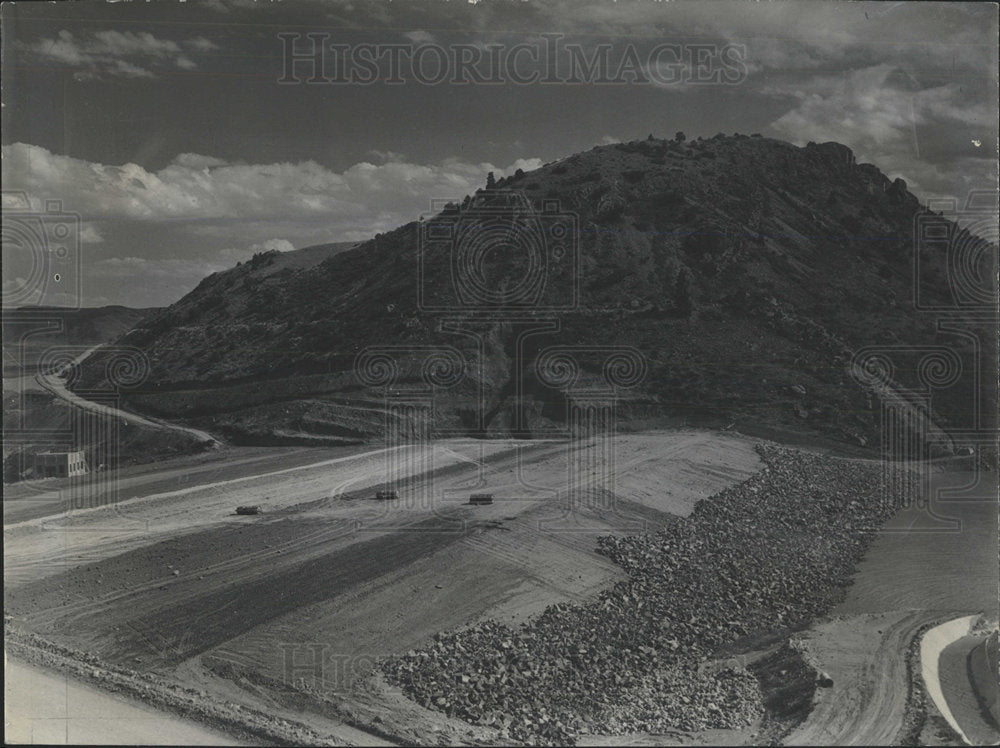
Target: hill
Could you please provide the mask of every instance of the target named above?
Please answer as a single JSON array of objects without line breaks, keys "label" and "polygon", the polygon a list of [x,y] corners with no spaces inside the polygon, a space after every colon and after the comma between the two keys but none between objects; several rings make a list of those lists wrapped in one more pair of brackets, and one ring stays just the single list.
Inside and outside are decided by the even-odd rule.
[{"label": "hill", "polygon": [[[90,346],[110,342],[129,330],[143,318],[160,310],[156,308],[137,309],[115,305],[100,307],[76,309],[58,307],[33,307],[12,310],[4,313],[4,377],[32,373],[42,352],[49,347],[62,346]],[[47,327],[44,332],[38,332],[42,320]],[[22,339],[22,335],[29,331],[33,334]]]},{"label": "hill", "polygon": [[[917,408],[930,365],[949,370],[933,394],[933,421],[947,429],[972,427],[974,392],[981,392],[981,413],[995,413],[995,376],[975,361],[996,362],[995,341],[986,326],[978,344],[970,336],[937,329],[937,318],[913,305],[960,306],[947,254],[921,245],[914,229],[925,219],[938,221],[968,246],[984,243],[920,204],[902,179],[891,180],[872,164],[857,164],[849,148],[835,143],[795,145],[757,136],[719,136],[706,140],[645,140],[599,147],[496,182],[424,221],[414,222],[312,264],[296,262],[294,254],[264,253],[238,267],[210,276],[179,302],[144,319],[120,341],[143,349],[151,362],[150,380],[126,396],[134,409],[213,430],[239,442],[354,440],[376,436],[386,428],[388,393],[422,384],[438,385],[431,432],[538,435],[566,427],[568,394],[558,385],[558,356],[572,352],[583,370],[576,384],[600,378],[603,366],[634,365],[645,373],[639,386],[619,390],[618,415],[621,428],[693,423],[871,448],[877,439],[881,399],[897,396]],[[869,346],[888,347],[894,370],[882,381],[859,382],[851,367],[853,354]],[[398,376],[387,391],[376,381],[379,361],[356,362],[358,354],[372,345],[390,346]],[[549,378],[538,375],[539,354],[559,346]],[[104,368],[99,355],[85,365],[81,382],[100,380]],[[428,346],[446,349],[441,369],[425,369]],[[993,266],[972,268],[980,277],[996,278]],[[989,249],[972,255],[987,263],[996,255]],[[449,365],[465,374],[447,383]],[[612,347],[626,358],[605,362]]]}]

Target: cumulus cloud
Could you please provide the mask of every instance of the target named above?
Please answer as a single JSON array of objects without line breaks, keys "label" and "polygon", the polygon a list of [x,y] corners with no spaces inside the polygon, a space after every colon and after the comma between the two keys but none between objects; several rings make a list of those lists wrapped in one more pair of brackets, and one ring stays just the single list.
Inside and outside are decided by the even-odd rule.
[{"label": "cumulus cloud", "polygon": [[437,198],[463,197],[483,185],[486,172],[492,171],[498,176],[509,174],[518,168],[530,170],[542,165],[539,159],[520,159],[504,169],[486,162],[473,164],[453,157],[431,165],[392,161],[377,165],[364,160],[339,173],[313,162],[258,164],[234,163],[199,154],[181,154],[160,171],[152,172],[136,164],[105,165],[55,154],[39,146],[18,143],[3,147],[3,173],[5,185],[34,197],[35,205],[45,196],[59,196],[68,208],[91,219],[174,220],[222,219],[354,219],[383,217],[401,223],[414,218]]},{"label": "cumulus cloud", "polygon": [[994,139],[996,113],[982,99],[970,98],[959,84],[924,85],[903,69],[885,63],[835,76],[817,76],[794,86],[765,87],[763,93],[787,97],[794,103],[789,110],[770,125],[769,129],[779,136],[801,145],[808,141],[838,141],[853,148],[859,161],[872,161],[893,177],[900,176],[906,179],[913,190],[922,197],[963,194],[968,190],[996,185],[995,154],[977,150],[972,142],[977,136],[988,142]]},{"label": "cumulus cloud", "polygon": [[202,36],[198,36],[184,41],[183,43],[186,48],[195,52],[201,52],[203,53],[218,50],[220,47],[216,44]]},{"label": "cumulus cloud", "polygon": [[39,39],[31,43],[18,43],[18,48],[37,58],[77,69],[76,79],[92,79],[103,75],[135,78],[154,77],[156,70],[172,66],[187,70],[195,69],[197,65],[187,53],[204,54],[219,48],[216,44],[201,36],[179,41],[161,39],[148,32],[106,30],[77,35],[63,28],[55,37]]},{"label": "cumulus cloud", "polygon": [[195,286],[205,275],[234,265],[260,251],[284,250],[334,241],[360,241],[418,218],[443,200],[459,199],[484,185],[487,172],[506,177],[520,168],[528,172],[543,165],[539,158],[519,159],[506,167],[451,158],[436,164],[413,164],[400,159],[377,164],[364,161],[338,172],[313,162],[257,164],[237,163],[202,154],[182,153],[164,168],[153,172],[135,164],[107,165],[59,155],[38,146],[17,143],[3,147],[4,206],[10,210],[43,210],[47,200],[60,199],[64,210],[80,216],[86,253],[83,269],[87,299],[112,298],[118,303],[143,306],[171,303]]},{"label": "cumulus cloud", "polygon": [[[92,40],[86,43],[87,52],[93,54],[107,54],[117,56],[125,56],[132,55],[158,57],[171,56],[180,53],[180,47],[175,41],[159,39],[148,32],[137,32],[108,30],[93,33]],[[67,31],[61,31],[60,36],[72,40],[72,34]]]},{"label": "cumulus cloud", "polygon": [[188,153],[180,153],[173,161],[183,167],[189,168],[197,171],[210,169],[216,167],[226,165],[226,160],[200,154]]},{"label": "cumulus cloud", "polygon": [[415,44],[433,44],[436,40],[433,34],[421,29],[406,32],[402,35]]},{"label": "cumulus cloud", "polygon": [[83,224],[80,229],[79,239],[82,244],[99,244],[103,242],[104,238],[96,227],[91,224]]}]

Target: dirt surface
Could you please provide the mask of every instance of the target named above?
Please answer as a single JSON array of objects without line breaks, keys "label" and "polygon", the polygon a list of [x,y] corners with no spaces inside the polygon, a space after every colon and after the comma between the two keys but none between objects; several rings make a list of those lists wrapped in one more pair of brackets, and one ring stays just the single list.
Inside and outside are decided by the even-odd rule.
[{"label": "dirt surface", "polygon": [[[998,509],[996,488],[994,483],[980,487],[980,494],[993,500],[935,502],[934,508],[938,515],[952,520],[946,524],[930,520],[926,511],[915,509],[901,512],[888,523],[883,533],[873,544],[859,568],[847,598],[836,612],[843,613],[860,613],[912,608],[965,612],[997,611],[998,605],[997,590],[1000,583],[998,532]],[[938,475],[939,489],[968,480],[968,474],[954,473]]]},{"label": "dirt surface", "polygon": [[967,663],[975,694],[984,718],[994,729],[1000,729],[1000,678],[997,673],[1000,666],[998,659],[998,638],[1000,638],[1000,631],[995,629],[992,633],[981,638],[969,655]]},{"label": "dirt surface", "polygon": [[223,733],[208,730],[176,717],[164,714],[138,702],[126,700],[83,685],[67,677],[28,666],[19,662],[9,661],[4,664],[5,696],[5,743],[19,744],[190,745],[242,745]]},{"label": "dirt surface", "polygon": [[[386,450],[262,448],[235,449],[123,471],[120,485],[127,500],[114,507],[58,514],[58,498],[31,511],[12,501],[5,528],[6,609],[19,627],[170,683],[197,684],[206,694],[253,710],[264,707],[318,734],[359,745],[422,740],[435,732],[451,742],[496,743],[496,735],[412,703],[396,690],[367,678],[377,659],[425,646],[437,631],[450,631],[490,619],[519,624],[557,602],[584,603],[623,578],[622,568],[595,552],[597,536],[651,530],[689,514],[697,501],[749,476],[761,465],[750,440],[736,435],[685,430],[618,436],[614,484],[592,484],[573,501],[566,501],[566,465],[591,445],[550,442],[447,440],[388,459]],[[956,610],[982,610],[995,580],[996,537],[995,508],[980,500],[947,505],[962,522],[960,533],[916,533],[914,517],[901,512],[869,550],[844,601],[833,616],[795,638],[812,667],[831,676],[833,687],[817,689],[812,712],[784,741],[789,744],[886,744],[899,736],[907,710],[908,676],[905,653],[919,628]],[[747,744],[770,739],[757,726],[743,730],[620,736],[614,739],[650,745]],[[396,502],[377,502],[371,497],[388,474],[413,476]],[[232,508],[243,503],[264,503],[265,515],[237,518]],[[465,503],[471,490],[493,492],[495,503],[477,508]],[[960,566],[968,582],[954,585]]]},{"label": "dirt surface", "polygon": [[[435,633],[491,617],[515,621],[536,614],[553,602],[586,600],[621,577],[620,568],[595,552],[597,535],[652,529],[690,511],[696,501],[751,474],[760,465],[748,439],[691,430],[618,436],[616,490],[624,484],[639,501],[615,499],[608,486],[592,484],[575,504],[566,494],[567,463],[574,451],[593,447],[553,442],[450,440],[388,459],[383,449],[302,464],[310,450],[282,450],[279,456],[233,454],[231,460],[198,460],[184,487],[175,487],[184,461],[168,464],[163,472],[137,470],[122,481],[135,496],[115,506],[16,520],[5,527],[6,610],[18,625],[116,664],[171,678],[198,672],[208,692],[233,695],[233,676],[220,676],[227,666],[247,675],[235,679],[246,703],[274,702],[273,689],[254,687],[253,682],[293,683],[297,673],[320,699],[338,698],[337,713],[356,711],[372,722],[394,698],[389,691],[356,695],[351,686],[376,657],[401,652],[425,642]],[[378,503],[372,497],[389,472],[418,474],[430,464],[434,472],[406,483],[399,501]],[[493,492],[495,503],[477,508],[466,504],[471,489]],[[263,503],[265,515],[234,517],[235,505]],[[311,661],[313,644],[323,646],[320,672],[294,667]],[[347,732],[333,721],[316,729]],[[441,715],[427,718],[427,725],[441,725]],[[395,735],[414,729],[399,722]]]},{"label": "dirt surface", "polygon": [[[998,553],[995,475],[975,476],[959,470],[933,474],[930,495],[948,498],[933,501],[930,511],[918,509],[903,510],[890,520],[859,566],[844,602],[837,607],[835,619],[818,624],[801,636],[818,670],[825,671],[833,678],[833,688],[817,690],[817,703],[806,721],[785,740],[788,745],[887,744],[898,738],[911,706],[906,696],[911,689],[924,687],[906,671],[905,653],[923,627],[970,613],[996,611],[1000,572],[996,564]],[[965,701],[973,697],[967,677],[954,682]],[[931,707],[932,719],[942,719]],[[932,729],[947,732],[947,724]]]},{"label": "dirt surface", "polygon": [[[190,488],[194,486],[253,476],[285,469],[310,465],[372,450],[371,446],[330,448],[304,447],[238,447],[226,446],[216,450],[121,468],[96,484],[86,500],[89,506],[103,506],[142,497]],[[32,519],[60,514],[74,509],[74,498],[79,495],[79,487],[72,480],[51,478],[16,483],[4,487],[4,524],[8,525]]]},{"label": "dirt surface", "polygon": [[928,621],[928,613],[910,610],[842,617],[816,625],[798,637],[804,652],[816,669],[827,674],[834,681],[831,687],[817,689],[812,712],[804,722],[785,739],[786,745],[893,745],[903,725],[910,677],[903,654],[922,625]]}]

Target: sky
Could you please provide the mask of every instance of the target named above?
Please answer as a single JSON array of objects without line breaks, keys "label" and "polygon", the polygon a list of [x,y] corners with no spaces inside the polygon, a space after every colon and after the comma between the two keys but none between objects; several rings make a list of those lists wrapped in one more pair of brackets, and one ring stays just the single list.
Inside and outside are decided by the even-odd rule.
[{"label": "sky", "polygon": [[834,140],[852,147],[859,162],[873,162],[891,178],[903,177],[920,200],[955,200],[961,209],[970,192],[997,187],[997,6],[986,3],[708,2],[614,2],[579,0],[533,2],[418,2],[191,0],[184,2],[5,3],[2,7],[2,117],[5,305],[37,280],[18,227],[35,215],[47,242],[68,230],[70,253],[59,257],[60,283],[48,283],[36,298],[50,304],[156,306],[173,303],[206,276],[262,251],[363,239],[415,219],[441,200],[459,198],[484,185],[486,174],[527,170],[595,145],[684,132],[690,137],[753,132],[799,144]]}]

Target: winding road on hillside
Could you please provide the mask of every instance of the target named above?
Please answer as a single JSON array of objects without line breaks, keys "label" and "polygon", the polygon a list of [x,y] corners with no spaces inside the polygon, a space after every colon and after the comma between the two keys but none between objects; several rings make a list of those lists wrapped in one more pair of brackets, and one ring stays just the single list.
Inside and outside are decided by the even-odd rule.
[{"label": "winding road on hillside", "polygon": [[78,366],[102,346],[98,345],[89,349],[62,367],[54,374],[39,373],[34,377],[37,384],[52,395],[86,411],[121,419],[123,425],[137,425],[160,430],[168,430],[184,433],[200,441],[217,445],[221,442],[210,434],[201,430],[177,425],[128,412],[121,409],[87,400],[69,390],[61,376],[64,371],[72,366]]}]

